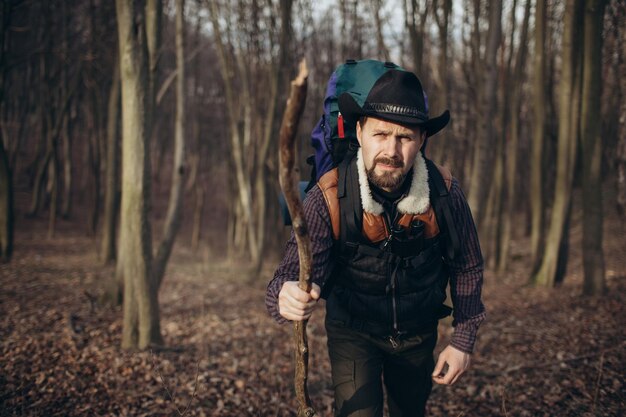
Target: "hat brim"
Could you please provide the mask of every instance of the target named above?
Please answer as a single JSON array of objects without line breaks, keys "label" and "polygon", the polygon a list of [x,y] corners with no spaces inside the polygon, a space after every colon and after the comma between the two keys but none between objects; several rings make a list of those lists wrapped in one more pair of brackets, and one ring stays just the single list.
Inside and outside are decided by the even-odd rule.
[{"label": "hat brim", "polygon": [[450,117],[450,113],[446,109],[440,116],[433,118],[429,118],[426,122],[420,119],[412,116],[389,113],[383,113],[372,110],[366,110],[362,108],[349,92],[345,92],[339,96],[338,101],[339,110],[345,120],[349,123],[356,123],[362,116],[373,117],[404,125],[413,126],[418,126],[426,131],[426,137],[432,136],[441,130],[449,123]]}]

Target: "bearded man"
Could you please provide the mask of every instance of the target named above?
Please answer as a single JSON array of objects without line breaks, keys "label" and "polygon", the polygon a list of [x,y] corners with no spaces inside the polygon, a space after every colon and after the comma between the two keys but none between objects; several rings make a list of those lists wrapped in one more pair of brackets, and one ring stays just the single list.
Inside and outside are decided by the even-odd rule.
[{"label": "bearded man", "polygon": [[[298,287],[298,256],[294,235],[288,242],[285,255],[267,289],[266,304],[270,315],[280,322],[309,319],[321,295],[326,301],[326,327],[334,391],[336,416],[381,417],[383,412],[383,383],[391,417],[423,416],[433,383],[451,385],[468,369],[479,326],[486,314],[481,297],[483,275],[483,260],[473,219],[458,182],[447,169],[435,165],[423,156],[427,139],[446,126],[450,118],[448,110],[436,118],[429,118],[424,91],[416,74],[391,68],[375,82],[362,107],[346,92],[339,97],[339,109],[346,123],[355,123],[359,147],[336,168],[323,175],[304,200],[304,211],[312,242],[313,262],[312,272],[313,288],[309,294]],[[454,330],[450,343],[434,361],[438,320],[452,313]],[[444,304],[448,283],[454,309]]]}]

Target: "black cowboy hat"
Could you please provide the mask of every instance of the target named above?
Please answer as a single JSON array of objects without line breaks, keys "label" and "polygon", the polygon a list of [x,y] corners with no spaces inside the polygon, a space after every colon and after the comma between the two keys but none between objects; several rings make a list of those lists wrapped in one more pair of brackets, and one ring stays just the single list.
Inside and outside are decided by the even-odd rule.
[{"label": "black cowboy hat", "polygon": [[363,106],[359,105],[352,95],[348,92],[341,94],[338,99],[339,110],[344,118],[350,123],[355,123],[362,116],[374,117],[404,125],[418,126],[425,130],[428,137],[433,135],[446,126],[451,118],[448,109],[436,118],[429,118],[427,101],[420,82],[416,75],[408,71],[394,69],[390,69],[378,79],[368,94]]}]

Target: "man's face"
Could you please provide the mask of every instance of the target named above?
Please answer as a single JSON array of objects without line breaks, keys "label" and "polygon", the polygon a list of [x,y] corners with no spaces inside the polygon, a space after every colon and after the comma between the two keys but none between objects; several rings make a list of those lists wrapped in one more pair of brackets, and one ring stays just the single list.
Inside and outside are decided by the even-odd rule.
[{"label": "man's face", "polygon": [[364,120],[363,124],[357,123],[357,138],[361,147],[368,179],[376,186],[387,191],[393,191],[399,188],[412,167],[416,156],[425,140],[426,134],[418,127],[413,128],[375,118],[369,117]]}]

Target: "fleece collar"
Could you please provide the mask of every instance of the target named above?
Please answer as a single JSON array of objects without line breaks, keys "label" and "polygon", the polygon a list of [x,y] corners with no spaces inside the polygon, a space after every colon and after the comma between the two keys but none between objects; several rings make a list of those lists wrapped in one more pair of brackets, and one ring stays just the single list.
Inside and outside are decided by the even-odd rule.
[{"label": "fleece collar", "polygon": [[[430,205],[429,196],[428,174],[425,161],[421,152],[418,152],[413,165],[413,169],[412,182],[408,192],[405,197],[401,199],[397,206],[398,212],[402,214],[421,214],[427,211]],[[384,211],[383,206],[373,198],[366,172],[361,149],[359,147],[357,155],[357,164],[362,206],[364,211],[376,215],[381,215]]]}]

